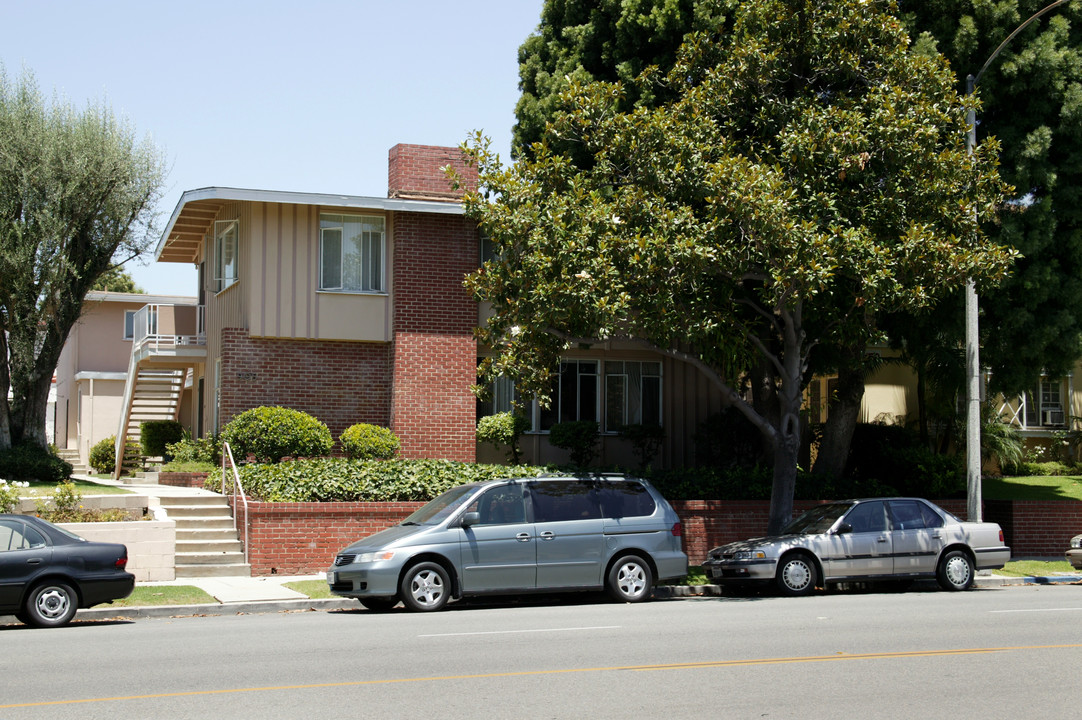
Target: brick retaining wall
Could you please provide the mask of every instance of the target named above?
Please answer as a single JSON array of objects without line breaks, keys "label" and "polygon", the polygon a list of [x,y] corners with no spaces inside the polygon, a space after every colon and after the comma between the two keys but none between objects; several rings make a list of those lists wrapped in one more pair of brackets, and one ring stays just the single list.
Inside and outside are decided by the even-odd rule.
[{"label": "brick retaining wall", "polygon": [[[249,561],[254,575],[320,573],[330,566],[336,553],[354,541],[396,524],[424,503],[418,502],[379,503],[375,502],[286,503],[250,502],[248,508]],[[984,519],[1001,524],[1014,556],[1061,556],[1072,536],[1082,532],[1082,501],[985,501]],[[765,534],[770,507],[766,501],[689,500],[671,503],[682,520],[684,548],[692,565],[700,564],[711,547]],[[964,519],[966,514],[966,500],[944,500],[936,504]],[[796,515],[819,503],[812,501],[796,501],[794,511]],[[243,522],[243,509],[237,519]]]}]

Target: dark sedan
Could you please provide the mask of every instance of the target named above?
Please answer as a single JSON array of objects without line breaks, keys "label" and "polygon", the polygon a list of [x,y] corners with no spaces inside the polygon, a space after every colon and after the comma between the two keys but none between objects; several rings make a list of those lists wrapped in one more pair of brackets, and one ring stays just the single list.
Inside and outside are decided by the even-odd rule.
[{"label": "dark sedan", "polygon": [[56,627],[69,623],[77,610],[123,598],[131,594],[134,586],[134,576],[126,571],[127,551],[125,545],[90,541],[37,517],[0,513],[0,614],[13,614],[24,623],[41,627]]}]

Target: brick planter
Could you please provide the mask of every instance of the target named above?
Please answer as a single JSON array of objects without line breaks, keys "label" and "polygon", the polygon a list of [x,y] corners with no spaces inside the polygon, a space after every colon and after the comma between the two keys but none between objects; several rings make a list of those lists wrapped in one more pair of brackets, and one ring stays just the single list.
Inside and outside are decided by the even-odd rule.
[{"label": "brick planter", "polygon": [[[320,573],[331,566],[335,553],[356,540],[396,524],[424,503],[418,502],[381,503],[377,502],[276,503],[249,502],[247,519],[249,558],[253,575]],[[1072,536],[1082,532],[1082,501],[986,501],[984,507],[984,519],[1000,524],[1014,556],[1061,556]],[[699,565],[712,547],[730,542],[763,535],[768,524],[769,502],[763,501],[687,500],[671,503],[682,520],[684,548],[692,565]],[[935,503],[965,520],[966,500],[939,500]],[[819,503],[815,501],[796,501],[793,514],[798,514]],[[237,517],[243,526],[244,510],[239,507]]]},{"label": "brick planter", "polygon": [[163,485],[181,487],[204,488],[205,483],[208,473],[204,472],[158,472],[158,484]]}]

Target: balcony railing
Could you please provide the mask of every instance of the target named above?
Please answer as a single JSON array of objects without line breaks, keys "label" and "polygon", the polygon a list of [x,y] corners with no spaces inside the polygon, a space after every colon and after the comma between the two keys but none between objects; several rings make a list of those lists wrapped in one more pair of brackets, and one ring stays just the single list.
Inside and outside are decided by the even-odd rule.
[{"label": "balcony railing", "polygon": [[135,315],[133,332],[134,350],[147,346],[156,349],[164,347],[191,346],[206,346],[205,317],[205,305],[173,305],[149,304],[138,310]]}]

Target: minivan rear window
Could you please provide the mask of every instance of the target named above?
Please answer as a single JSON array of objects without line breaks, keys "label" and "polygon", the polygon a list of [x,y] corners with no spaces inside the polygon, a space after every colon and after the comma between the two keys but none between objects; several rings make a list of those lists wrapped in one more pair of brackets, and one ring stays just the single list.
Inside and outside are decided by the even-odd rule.
[{"label": "minivan rear window", "polygon": [[650,516],[655,512],[656,504],[646,487],[639,483],[633,482],[619,482],[615,483],[605,483],[600,486],[599,492],[602,511],[605,517],[610,518],[635,517]]},{"label": "minivan rear window", "polygon": [[530,484],[535,522],[556,522],[587,519],[596,519],[602,517],[596,490],[586,483],[571,481],[537,481]]}]

